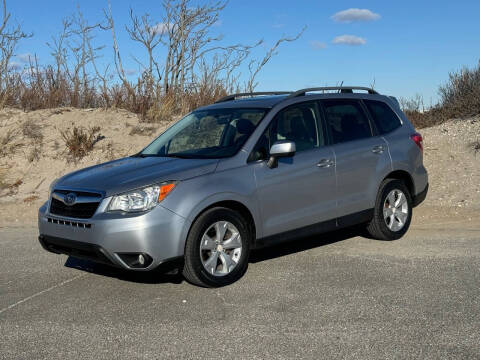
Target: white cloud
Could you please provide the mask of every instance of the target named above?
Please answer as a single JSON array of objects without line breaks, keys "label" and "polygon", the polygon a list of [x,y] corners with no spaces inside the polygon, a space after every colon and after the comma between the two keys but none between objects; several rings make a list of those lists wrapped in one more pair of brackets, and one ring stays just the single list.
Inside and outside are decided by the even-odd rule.
[{"label": "white cloud", "polygon": [[353,46],[365,45],[366,43],[366,39],[353,35],[341,35],[343,36],[338,36],[333,39],[332,43],[335,44],[339,44]]},{"label": "white cloud", "polygon": [[128,76],[137,74],[137,70],[133,69],[125,69],[126,76],[127,74]]},{"label": "white cloud", "polygon": [[23,53],[25,54],[20,54],[16,56],[21,63],[29,63],[31,59],[32,61],[34,60],[34,56],[32,54],[28,53]]},{"label": "white cloud", "polygon": [[168,23],[159,23],[153,26],[152,26],[150,30],[153,32],[151,33],[159,34],[161,35],[166,33],[169,29],[170,31],[171,25]]},{"label": "white cloud", "polygon": [[310,44],[312,48],[316,50],[320,50],[325,49],[327,45],[325,43],[320,41],[314,40],[313,42],[312,40]]},{"label": "white cloud", "polygon": [[284,28],[285,26],[285,24],[281,23],[277,23],[271,26],[276,29]]},{"label": "white cloud", "polygon": [[332,19],[337,22],[346,23],[358,22],[362,22],[378,20],[381,16],[375,13],[370,10],[366,9],[352,8],[338,12],[332,16]]}]

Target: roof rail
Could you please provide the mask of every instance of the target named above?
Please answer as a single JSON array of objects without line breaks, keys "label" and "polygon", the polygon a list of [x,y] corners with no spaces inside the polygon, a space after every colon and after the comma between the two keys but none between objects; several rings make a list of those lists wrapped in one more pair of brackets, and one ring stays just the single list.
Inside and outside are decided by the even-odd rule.
[{"label": "roof rail", "polygon": [[336,86],[332,87],[318,87],[302,89],[295,92],[290,95],[289,98],[293,98],[301,96],[304,96],[307,92],[320,91],[327,91],[338,90],[339,93],[353,93],[353,90],[361,90],[366,91],[370,94],[378,94],[378,92],[371,88],[366,87],[350,86]]},{"label": "roof rail", "polygon": [[250,97],[266,95],[288,95],[293,93],[290,91],[272,91],[270,92],[257,92],[239,93],[226,96],[216,101],[215,103],[219,103],[237,99],[237,98],[244,97]]}]

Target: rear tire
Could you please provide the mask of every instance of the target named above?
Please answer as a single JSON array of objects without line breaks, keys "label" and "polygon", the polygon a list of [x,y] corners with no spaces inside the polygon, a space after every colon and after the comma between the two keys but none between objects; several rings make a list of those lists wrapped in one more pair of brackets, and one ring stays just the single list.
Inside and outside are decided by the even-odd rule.
[{"label": "rear tire", "polygon": [[395,179],[385,179],[380,185],[376,200],[373,219],[366,228],[369,234],[374,238],[380,240],[395,240],[401,238],[407,231],[410,225],[412,216],[412,202],[411,195],[407,187],[403,181]]},{"label": "rear tire", "polygon": [[191,228],[186,241],[183,275],[190,283],[204,287],[219,287],[228,285],[236,281],[243,276],[247,269],[252,236],[246,221],[239,213],[230,209],[221,207],[216,207],[206,211],[196,219]]}]

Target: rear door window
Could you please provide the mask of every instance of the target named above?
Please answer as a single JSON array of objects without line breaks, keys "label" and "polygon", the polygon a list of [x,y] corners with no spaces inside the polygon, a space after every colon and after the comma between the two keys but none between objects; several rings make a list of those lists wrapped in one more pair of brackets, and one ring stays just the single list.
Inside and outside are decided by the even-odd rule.
[{"label": "rear door window", "polygon": [[355,100],[328,100],[322,102],[328,127],[331,135],[332,142],[335,144],[372,137],[372,130],[368,119],[360,103]]},{"label": "rear door window", "polygon": [[374,121],[379,133],[382,135],[390,132],[400,127],[401,123],[399,118],[389,106],[385,103],[380,101],[368,100],[363,100],[368,109]]}]

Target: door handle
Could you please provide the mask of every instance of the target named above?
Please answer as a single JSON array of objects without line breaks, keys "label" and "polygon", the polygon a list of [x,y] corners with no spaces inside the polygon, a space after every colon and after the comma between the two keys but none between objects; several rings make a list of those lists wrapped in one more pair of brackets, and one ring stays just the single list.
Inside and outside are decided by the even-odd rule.
[{"label": "door handle", "polygon": [[333,165],[334,165],[334,161],[330,159],[322,159],[317,163],[317,167],[323,168],[327,168]]},{"label": "door handle", "polygon": [[379,146],[375,146],[372,148],[372,152],[376,154],[382,154],[384,151],[384,146],[382,145],[377,145]]}]

